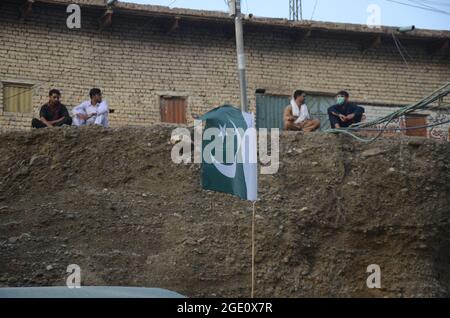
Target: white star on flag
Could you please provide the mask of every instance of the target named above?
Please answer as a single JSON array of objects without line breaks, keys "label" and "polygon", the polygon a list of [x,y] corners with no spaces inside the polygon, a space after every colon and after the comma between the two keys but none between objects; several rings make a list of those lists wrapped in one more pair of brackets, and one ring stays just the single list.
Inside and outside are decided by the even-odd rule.
[{"label": "white star on flag", "polygon": [[218,135],[222,140],[223,143],[225,137],[227,136],[226,125],[226,124],[222,126],[222,125],[219,124],[220,130],[219,134]]}]

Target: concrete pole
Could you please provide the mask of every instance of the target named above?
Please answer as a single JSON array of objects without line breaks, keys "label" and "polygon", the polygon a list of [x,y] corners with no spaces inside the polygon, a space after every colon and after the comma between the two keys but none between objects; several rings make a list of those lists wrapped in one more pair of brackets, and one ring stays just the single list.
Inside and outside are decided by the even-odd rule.
[{"label": "concrete pole", "polygon": [[[244,48],[243,27],[241,9],[240,4],[240,0],[232,0],[234,3],[235,13],[234,11],[235,17],[236,43],[237,50],[238,72],[240,87],[241,109],[244,112],[248,112],[247,84],[246,79],[246,65]],[[230,13],[233,14],[233,12]]]}]

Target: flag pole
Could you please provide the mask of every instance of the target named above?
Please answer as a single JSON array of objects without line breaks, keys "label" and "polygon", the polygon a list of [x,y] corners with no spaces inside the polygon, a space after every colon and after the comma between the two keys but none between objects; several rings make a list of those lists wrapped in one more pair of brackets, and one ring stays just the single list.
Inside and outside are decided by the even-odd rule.
[{"label": "flag pole", "polygon": [[253,204],[252,224],[252,281],[251,294],[251,298],[254,298],[255,280],[255,231],[256,211],[256,201],[254,201]]},{"label": "flag pole", "polygon": [[235,17],[235,30],[236,44],[238,68],[238,74],[240,86],[240,92],[241,108],[242,112],[248,112],[247,82],[246,81],[246,66],[244,46],[244,42],[243,17],[241,11],[241,0],[228,0],[228,4],[230,9],[230,15]]},{"label": "flag pole", "polygon": [[[241,11],[241,0],[228,0],[228,3],[230,11],[230,16],[234,16],[235,20],[235,30],[236,44],[238,68],[238,73],[240,88],[241,112],[248,112],[247,82],[246,81],[246,64],[245,57],[244,42],[243,17]],[[252,230],[252,277],[251,298],[255,297],[254,296],[255,274],[254,268],[255,258],[255,241],[254,234],[255,230],[256,200],[253,203]]]}]

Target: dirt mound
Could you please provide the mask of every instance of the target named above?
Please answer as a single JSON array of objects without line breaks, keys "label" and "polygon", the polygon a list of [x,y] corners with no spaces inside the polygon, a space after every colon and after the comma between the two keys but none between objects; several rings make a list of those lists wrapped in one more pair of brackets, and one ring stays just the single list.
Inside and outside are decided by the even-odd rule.
[{"label": "dirt mound", "polygon": [[[0,286],[32,286],[65,285],[68,264],[77,264],[82,268],[82,285],[138,286],[167,288],[192,297],[214,296],[247,297],[250,293],[251,275],[251,204],[228,195],[200,190],[199,165],[174,165],[170,158],[171,145],[169,141],[172,127],[154,126],[149,128],[85,129],[69,128],[0,134]],[[449,296],[450,290],[450,173],[450,144],[404,137],[380,140],[370,145],[359,144],[346,137],[333,135],[284,133],[281,139],[281,164],[278,174],[260,177],[260,200],[257,205],[256,297],[361,296],[392,297],[405,296]],[[371,263],[381,266],[381,289],[368,289],[366,269]]]}]

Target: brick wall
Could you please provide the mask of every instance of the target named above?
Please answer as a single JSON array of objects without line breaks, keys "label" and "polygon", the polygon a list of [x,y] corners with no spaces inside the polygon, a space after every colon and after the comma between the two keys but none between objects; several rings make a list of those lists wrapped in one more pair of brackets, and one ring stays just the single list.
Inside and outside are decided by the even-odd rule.
[{"label": "brick wall", "polygon": [[[151,17],[117,15],[113,17],[113,26],[106,30],[98,31],[98,18],[104,13],[99,10],[82,8],[82,29],[73,31],[66,27],[67,14],[64,6],[49,6],[38,3],[33,6],[33,15],[23,23],[17,19],[17,2],[7,0],[0,3],[0,80],[23,80],[36,84],[33,96],[34,114],[9,114],[3,111],[3,102],[0,103],[0,128],[4,130],[29,128],[31,119],[46,100],[49,88],[59,88],[63,94],[63,102],[70,108],[87,99],[89,88],[100,87],[114,112],[111,116],[111,125],[146,125],[160,121],[159,95],[188,95],[188,121],[191,113],[201,114],[215,105],[226,103],[239,105],[239,91],[236,70],[234,37],[220,26],[188,23],[181,20],[180,29],[167,35],[171,20],[161,21]],[[255,111],[255,89],[262,88],[276,94],[289,94],[297,88],[318,92],[333,93],[341,89],[348,89],[353,99],[367,102],[407,104],[414,102],[450,79],[450,58],[448,54],[428,55],[423,47],[405,44],[411,59],[409,66],[404,65],[392,42],[387,42],[363,55],[359,50],[360,44],[354,40],[311,38],[296,42],[286,33],[265,28],[246,31],[245,40],[247,60],[250,109]]]},{"label": "brick wall", "polygon": [[[361,105],[364,107],[366,115],[366,120],[369,121],[375,120],[375,119],[386,116],[395,111],[399,109],[399,107],[385,107],[381,106]],[[450,114],[442,109],[437,111],[420,111],[426,118],[427,125],[441,123],[450,120]],[[437,139],[439,140],[446,141],[446,140],[450,141],[449,131],[450,123],[447,123],[442,125],[427,128],[427,134],[429,138]],[[387,127],[391,129],[398,128],[405,128],[406,126],[404,117],[400,117],[392,121]],[[390,135],[394,134],[405,133],[404,129],[403,131],[390,131],[389,133],[385,133],[385,135]],[[382,127],[381,124],[377,129]]]}]

